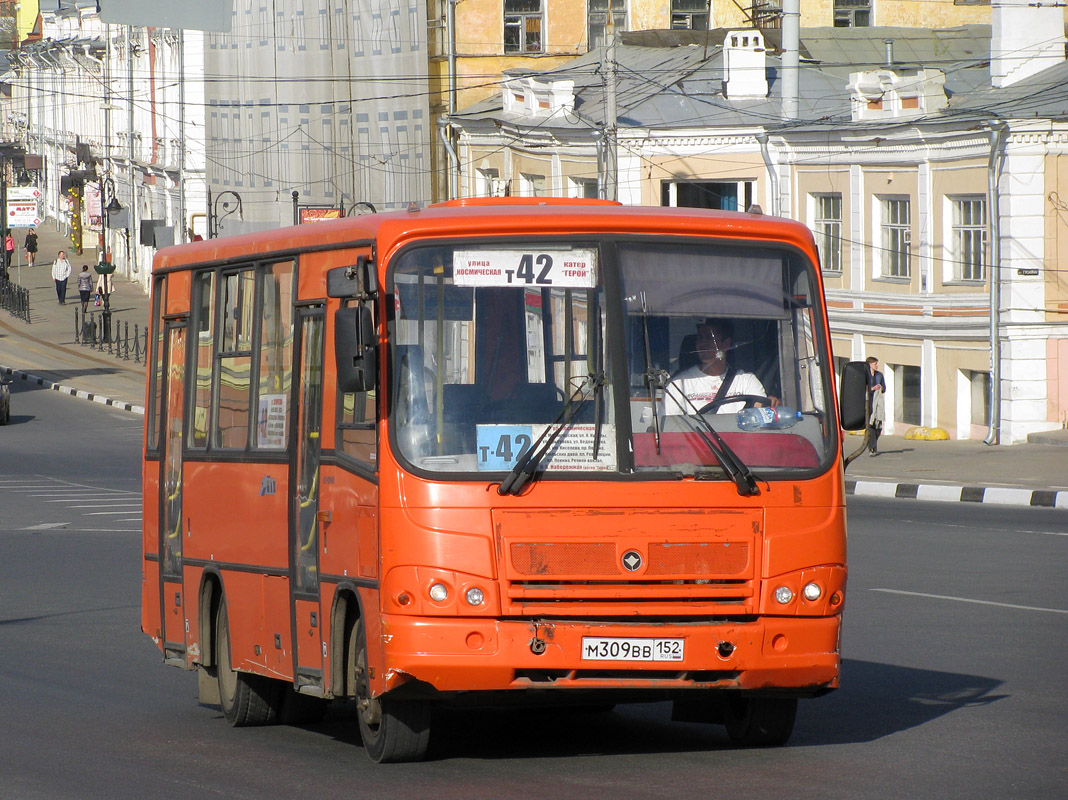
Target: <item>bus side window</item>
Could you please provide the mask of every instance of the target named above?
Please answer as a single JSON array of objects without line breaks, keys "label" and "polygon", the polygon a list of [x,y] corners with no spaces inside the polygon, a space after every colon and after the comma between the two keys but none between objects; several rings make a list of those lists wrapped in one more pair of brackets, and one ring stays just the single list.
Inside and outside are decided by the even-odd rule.
[{"label": "bus side window", "polygon": [[146,439],[146,450],[151,453],[159,448],[159,431],[162,400],[163,368],[163,345],[164,327],[163,316],[166,306],[166,298],[167,280],[165,276],[156,279],[152,297],[155,336],[151,344],[152,350],[149,378],[150,388],[148,393],[149,407],[147,412]]},{"label": "bus side window", "polygon": [[[362,392],[339,393],[338,426],[336,439],[338,450],[359,464],[373,471],[377,468],[377,388]],[[353,307],[357,305],[357,300],[349,300],[345,302],[346,307]],[[373,316],[375,310],[373,303],[366,303]]]},{"label": "bus side window", "polygon": [[187,447],[199,449],[206,448],[208,443],[208,422],[210,407],[212,380],[212,368],[215,344],[214,337],[215,315],[215,271],[206,271],[196,275],[193,282],[192,323],[193,338],[192,345],[194,352],[192,399],[192,412],[187,420],[188,429],[186,436]]},{"label": "bus side window", "polygon": [[255,272],[252,268],[224,275],[222,286],[222,342],[217,356],[213,417],[214,434],[213,446],[224,449],[244,449],[248,441],[252,359],[252,323],[255,317],[253,308]]},{"label": "bus side window", "polygon": [[255,447],[262,449],[283,450],[287,446],[289,412],[288,403],[292,385],[294,280],[295,266],[293,260],[270,264],[263,273],[260,296],[260,322],[257,367],[257,417]]}]

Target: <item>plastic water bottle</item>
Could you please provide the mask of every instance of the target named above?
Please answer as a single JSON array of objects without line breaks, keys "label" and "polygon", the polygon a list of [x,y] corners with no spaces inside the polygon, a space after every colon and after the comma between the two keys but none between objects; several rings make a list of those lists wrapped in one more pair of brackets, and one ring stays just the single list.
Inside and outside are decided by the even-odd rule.
[{"label": "plastic water bottle", "polygon": [[775,407],[758,407],[742,409],[737,415],[737,424],[739,429],[747,431],[758,430],[774,430],[790,428],[798,423],[802,418],[801,412],[785,406]]}]

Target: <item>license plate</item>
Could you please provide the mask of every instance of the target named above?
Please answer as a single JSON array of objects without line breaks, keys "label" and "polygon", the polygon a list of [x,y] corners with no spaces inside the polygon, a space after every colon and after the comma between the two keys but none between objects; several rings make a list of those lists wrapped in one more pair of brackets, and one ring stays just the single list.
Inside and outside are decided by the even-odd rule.
[{"label": "license plate", "polygon": [[668,662],[682,661],[684,657],[684,639],[634,638],[610,638],[582,637],[582,660],[607,661],[635,661]]}]

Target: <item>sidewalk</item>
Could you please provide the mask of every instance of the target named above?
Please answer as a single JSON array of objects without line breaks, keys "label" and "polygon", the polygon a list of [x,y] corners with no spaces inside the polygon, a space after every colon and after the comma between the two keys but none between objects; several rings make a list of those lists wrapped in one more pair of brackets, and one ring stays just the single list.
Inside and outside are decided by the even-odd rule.
[{"label": "sidewalk", "polygon": [[[39,247],[35,267],[28,268],[21,248],[26,229],[17,229],[16,236],[18,262],[13,262],[9,270],[11,279],[30,291],[30,324],[0,309],[0,373],[7,373],[44,387],[137,413],[143,413],[146,369],[144,355],[141,364],[76,343],[76,311],[81,312],[76,276],[83,264],[88,264],[95,282],[97,275],[92,266],[99,261],[98,250],[87,248],[82,255],[75,254],[69,240],[58,232],[50,221],[37,228]],[[130,324],[131,337],[136,323],[142,336],[150,317],[149,300],[140,286],[120,276],[112,276],[111,319]],[[67,284],[66,305],[59,305],[51,270],[58,250],[65,250],[73,269]],[[102,311],[90,302],[89,313],[98,319]]]},{"label": "sidewalk", "polygon": [[[1068,508],[1068,429],[1039,435],[1027,444],[989,446],[980,441],[910,441],[901,436],[882,436],[879,456],[860,455],[846,470],[847,494],[862,496]],[[75,309],[80,308],[74,273],[68,282],[67,305],[59,306],[51,276],[51,265],[59,248],[67,250],[75,275],[85,263],[91,266],[98,261],[96,250],[73,256],[68,243],[49,222],[39,228],[40,246],[36,268],[21,267],[21,284],[31,291],[31,320],[30,325],[0,310],[0,373],[9,373],[36,384],[143,415],[146,367],[75,343]],[[139,285],[116,276],[111,300],[112,318],[139,325],[142,332],[150,317],[149,300]],[[844,449],[850,455],[862,445],[860,436],[846,435]],[[19,280],[17,269],[11,267],[12,280]],[[90,305],[91,314],[100,312]]]}]

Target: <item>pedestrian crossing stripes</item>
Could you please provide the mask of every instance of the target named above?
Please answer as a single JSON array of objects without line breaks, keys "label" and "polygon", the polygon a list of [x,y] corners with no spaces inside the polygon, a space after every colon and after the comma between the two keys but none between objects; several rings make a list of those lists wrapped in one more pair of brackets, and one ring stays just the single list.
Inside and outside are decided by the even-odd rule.
[{"label": "pedestrian crossing stripes", "polygon": [[8,498],[3,504],[7,512],[0,524],[0,528],[9,531],[59,531],[66,530],[82,532],[140,532],[142,521],[140,492],[82,485],[45,476],[7,476],[0,474],[0,498]]}]

